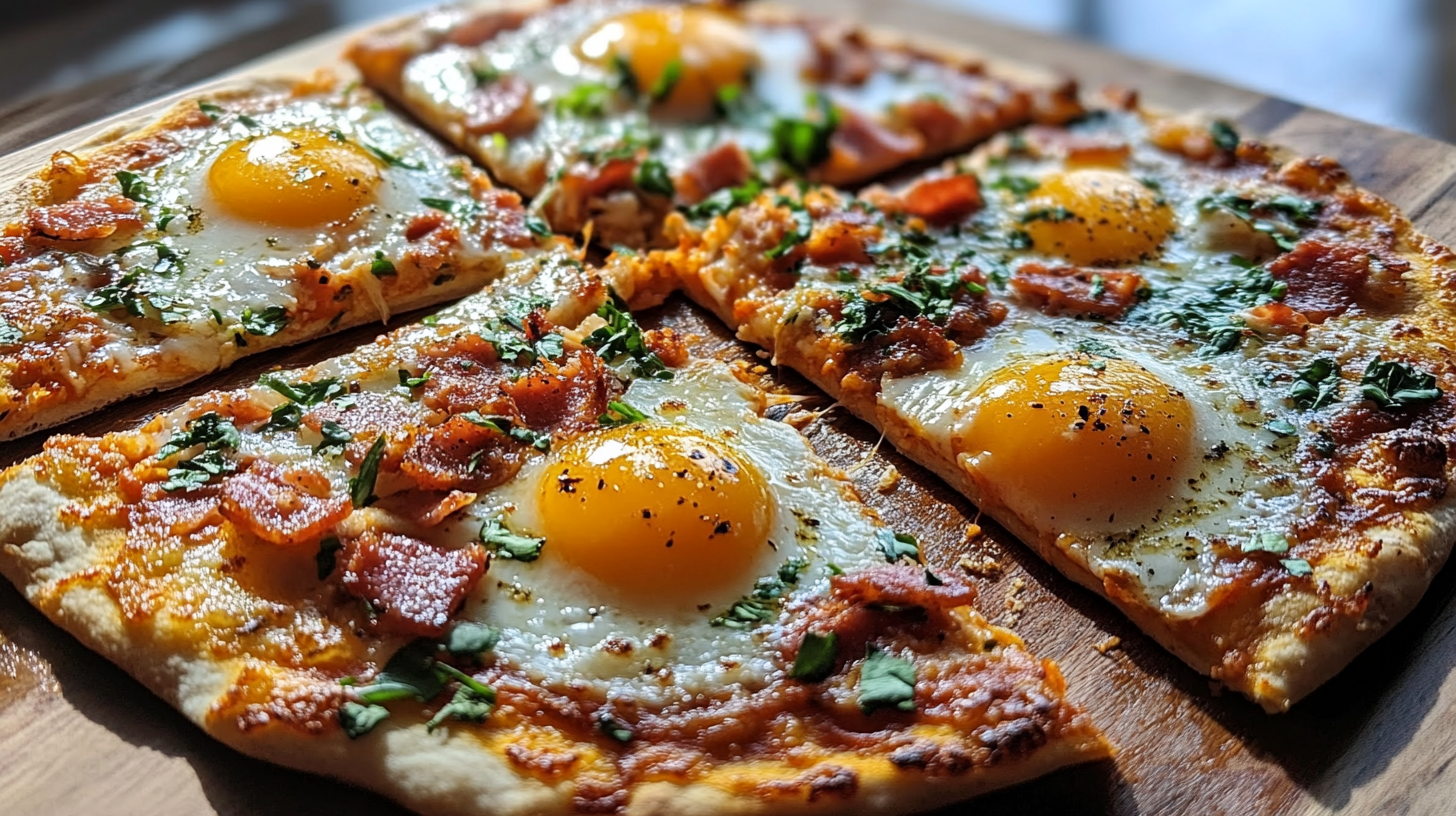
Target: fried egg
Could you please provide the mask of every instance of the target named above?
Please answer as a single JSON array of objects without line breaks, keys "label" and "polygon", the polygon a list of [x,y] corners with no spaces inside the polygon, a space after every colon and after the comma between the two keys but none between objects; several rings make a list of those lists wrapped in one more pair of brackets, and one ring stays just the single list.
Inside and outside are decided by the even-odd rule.
[{"label": "fried egg", "polygon": [[764,643],[772,625],[738,629],[713,622],[787,564],[795,576],[784,598],[824,593],[834,569],[848,570],[885,562],[877,537],[884,528],[840,474],[818,458],[795,428],[763,417],[764,394],[740,382],[722,362],[700,361],[678,370],[671,381],[637,379],[622,400],[649,416],[645,421],[590,432],[559,445],[527,465],[512,481],[478,498],[460,521],[450,523],[446,535],[473,540],[483,523],[499,518],[512,532],[544,538],[540,557],[530,562],[497,558],[462,614],[502,630],[495,654],[540,678],[591,684],[609,693],[624,692],[655,701],[727,686],[761,687],[777,668]]},{"label": "fried egg", "polygon": [[[176,353],[204,359],[235,356],[238,348],[261,344],[296,323],[323,325],[349,314],[351,324],[363,316],[389,313],[384,292],[410,298],[433,282],[403,279],[396,264],[410,245],[408,229],[413,216],[457,203],[465,209],[474,199],[469,168],[361,91],[342,93],[232,95],[196,104],[211,124],[167,129],[167,138],[182,145],[156,163],[88,187],[82,196],[125,196],[135,201],[145,224],[141,231],[97,248],[114,265],[115,302],[92,307],[143,330],[174,338]],[[455,289],[485,280],[513,250],[486,247],[468,238],[459,242],[451,268],[434,282]],[[70,259],[82,298],[92,297],[95,264],[78,254]]]}]

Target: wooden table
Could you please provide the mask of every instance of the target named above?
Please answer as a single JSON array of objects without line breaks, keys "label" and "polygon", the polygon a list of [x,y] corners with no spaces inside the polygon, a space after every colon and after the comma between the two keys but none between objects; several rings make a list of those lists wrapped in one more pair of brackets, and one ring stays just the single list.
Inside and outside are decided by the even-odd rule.
[{"label": "wooden table", "polygon": [[[1334,680],[1284,716],[1269,716],[1237,696],[1224,695],[1141,634],[1106,603],[1058,575],[998,529],[969,546],[959,539],[975,508],[890,450],[870,454],[876,437],[858,421],[837,417],[813,425],[810,439],[828,459],[846,468],[869,458],[855,473],[867,502],[910,522],[937,568],[952,569],[967,546],[1008,566],[1003,578],[981,582],[983,609],[1004,622],[1012,621],[1036,652],[1061,661],[1075,698],[1086,705],[1121,750],[1116,761],[1081,767],[944,812],[1009,813],[1456,813],[1456,806],[1456,671],[1456,604],[1449,603],[1456,572],[1446,570],[1411,616]],[[216,744],[108,662],[91,654],[33,610],[12,587],[0,581],[0,812],[8,816],[71,814],[397,814],[401,810],[371,794],[248,759]],[[1245,130],[1304,152],[1337,155],[1361,183],[1399,204],[1429,235],[1456,244],[1456,147],[1356,122],[1081,45],[909,3],[798,0],[796,4],[957,43],[1010,59],[1059,67],[1093,87],[1112,82],[1139,87],[1150,104],[1173,109],[1202,108],[1236,120]],[[116,87],[59,97],[0,114],[0,154],[22,151],[0,163],[0,188],[17,169],[34,169],[53,148],[73,145],[84,133],[35,142],[141,99],[175,91],[176,81],[156,72],[118,101]],[[312,362],[371,339],[378,329],[366,327],[302,347],[262,356],[184,390],[190,393],[252,381],[264,370]],[[135,400],[63,429],[88,434],[127,426],[183,400],[180,392]],[[244,71],[274,73],[335,59],[341,36],[313,41]],[[649,319],[693,328],[729,350],[735,344],[686,303],[674,301]],[[39,449],[40,437],[0,446],[0,466],[9,464]],[[890,463],[906,476],[894,493],[880,494],[873,486]],[[1091,648],[1113,635],[1122,646],[1104,655]]]}]

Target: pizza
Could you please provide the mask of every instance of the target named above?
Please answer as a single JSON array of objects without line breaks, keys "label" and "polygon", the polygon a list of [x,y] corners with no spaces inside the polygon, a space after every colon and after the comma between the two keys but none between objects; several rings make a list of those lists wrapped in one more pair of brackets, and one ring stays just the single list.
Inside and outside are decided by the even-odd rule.
[{"label": "pizza", "polygon": [[792,426],[768,418],[768,407],[787,399],[743,365],[694,354],[692,338],[640,327],[600,276],[573,258],[553,256],[425,320],[311,368],[270,374],[248,388],[203,394],[133,430],[100,437],[54,436],[39,454],[0,474],[0,569],[49,618],[127,670],[213,736],[244,753],[370,787],[424,813],[617,813],[899,812],[923,809],[1111,753],[1087,714],[1068,699],[1060,670],[975,610],[975,589],[963,575],[927,569],[915,540],[886,526]]},{"label": "pizza", "polygon": [[1187,664],[1277,713],[1327,680],[1412,608],[1446,560],[1456,529],[1448,452],[1456,442],[1451,251],[1420,234],[1388,203],[1356,187],[1331,159],[1298,157],[1240,136],[1227,122],[1145,113],[1126,97],[1063,127],[1034,126],[1012,132],[895,190],[873,186],[856,196],[821,186],[763,191],[722,216],[671,218],[678,249],[613,259],[618,285],[643,305],[678,287],[879,429],[905,454],[937,473],[1061,571],[1106,598]]},{"label": "pizza", "polygon": [[494,3],[460,6],[416,16],[358,39],[348,54],[369,81],[486,167],[498,181],[532,198],[532,206],[558,231],[576,234],[590,223],[601,244],[641,247],[658,240],[662,218],[676,206],[696,205],[720,189],[801,176],[836,185],[856,185],[912,161],[940,156],[966,147],[1002,129],[1030,121],[1059,122],[1080,112],[1073,84],[1057,77],[1009,67],[990,69],[978,58],[935,52],[868,34],[853,26],[757,5],[656,3],[639,0],[584,0],[566,3]]},{"label": "pizza", "polygon": [[0,439],[54,425],[130,395],[179,385],[252,354],[473,292],[514,264],[530,263],[559,241],[523,209],[516,194],[493,188],[486,176],[383,107],[372,93],[322,76],[300,81],[262,83],[183,102],[135,132],[112,137],[78,152],[59,152],[13,196],[14,217],[0,232]]}]

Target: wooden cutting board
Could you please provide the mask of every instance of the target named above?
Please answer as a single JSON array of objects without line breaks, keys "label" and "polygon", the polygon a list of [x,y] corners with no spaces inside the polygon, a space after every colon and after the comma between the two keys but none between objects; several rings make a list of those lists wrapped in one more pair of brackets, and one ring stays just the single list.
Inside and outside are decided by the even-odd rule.
[{"label": "wooden cutting board", "polygon": [[[1456,776],[1447,772],[1456,757],[1456,573],[1448,568],[1409,618],[1290,714],[1271,717],[1239,697],[1224,694],[1142,635],[1110,606],[1042,564],[1008,535],[983,520],[988,535],[964,542],[965,525],[978,518],[975,508],[877,441],[866,425],[833,413],[809,428],[810,439],[823,455],[852,473],[868,502],[921,538],[937,569],[955,569],[962,554],[993,558],[1007,568],[998,580],[979,580],[982,607],[993,619],[1013,624],[1038,653],[1061,661],[1074,698],[1084,704],[1121,750],[1115,761],[1071,769],[944,813],[1429,813],[1456,813]],[[33,610],[11,586],[0,581],[0,812],[9,816],[128,814],[399,814],[402,810],[371,794],[248,759],[216,744],[106,661],[88,652]],[[1238,121],[1244,130],[1305,152],[1338,156],[1361,183],[1402,207],[1427,234],[1456,244],[1456,147],[1350,120],[1095,49],[908,2],[799,0],[795,4],[1020,61],[1063,69],[1091,88],[1111,83],[1140,88],[1149,103],[1167,109],[1201,108]],[[116,123],[92,124],[33,145],[35,138],[94,120],[110,89],[37,104],[25,120],[0,119],[0,190],[39,166],[46,156]],[[261,356],[182,390],[189,393],[254,381],[266,369],[311,363],[372,339],[378,327],[365,327],[295,349]],[[229,77],[273,75],[335,63],[346,33],[332,34],[235,70]],[[183,391],[129,402],[61,429],[75,434],[127,428],[182,401]],[[648,318],[700,335],[725,354],[749,355],[693,307],[674,300]],[[0,446],[0,467],[40,449],[41,436]],[[904,476],[890,493],[875,488],[890,465]],[[1092,647],[1114,636],[1122,645],[1103,654]],[[153,76],[159,94],[176,88]]]}]

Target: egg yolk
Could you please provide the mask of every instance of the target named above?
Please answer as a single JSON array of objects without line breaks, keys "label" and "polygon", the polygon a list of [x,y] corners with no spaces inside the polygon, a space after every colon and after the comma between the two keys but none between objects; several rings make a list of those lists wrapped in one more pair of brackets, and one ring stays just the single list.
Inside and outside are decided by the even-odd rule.
[{"label": "egg yolk", "polygon": [[1193,449],[1193,414],[1188,399],[1145,368],[1127,360],[1082,357],[1078,359],[1040,359],[1014,364],[994,372],[972,395],[969,415],[954,439],[959,462],[981,486],[1024,519],[1049,523],[1062,530],[1130,528],[1147,520],[1164,504]]},{"label": "egg yolk", "polygon": [[764,477],[749,463],[719,443],[698,432],[674,427],[636,425],[581,436],[559,449],[561,463],[548,471],[538,488],[537,499],[543,534],[551,554],[616,588],[624,597],[643,604],[697,604],[750,581],[764,554],[773,517],[773,501]]},{"label": "egg yolk", "polygon": [[368,153],[358,146],[312,130],[293,130],[262,136],[231,144],[214,161],[207,176],[212,195],[230,212],[245,219],[286,227],[308,227],[346,219],[372,199],[381,179],[378,165]]},{"label": "egg yolk", "polygon": [[[625,61],[640,92],[647,95],[670,84],[670,90],[655,101],[661,111],[685,118],[706,118],[712,116],[719,89],[744,84],[759,61],[753,40],[742,24],[722,11],[700,6],[673,6],[644,9],[615,16],[596,27],[576,44],[576,53],[586,62],[610,69],[616,61]],[[676,81],[668,75],[676,72]]]},{"label": "egg yolk", "polygon": [[1049,255],[1060,256],[1078,265],[1131,263],[1155,253],[1172,230],[1174,222],[1172,211],[1156,192],[1125,173],[1106,169],[1087,168],[1058,173],[1042,179],[1034,197],[1028,200],[1025,229],[1037,251]]}]

